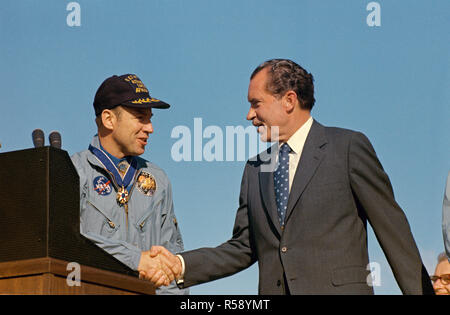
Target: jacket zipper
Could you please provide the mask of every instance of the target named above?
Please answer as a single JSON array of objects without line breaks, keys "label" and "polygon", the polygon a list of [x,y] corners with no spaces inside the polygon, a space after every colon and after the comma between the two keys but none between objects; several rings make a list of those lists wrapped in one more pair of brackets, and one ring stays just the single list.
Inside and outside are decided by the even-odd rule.
[{"label": "jacket zipper", "polygon": [[[153,213],[151,210],[150,212],[143,217],[140,221],[141,223],[139,224],[139,228],[140,228],[142,232],[143,230],[143,229],[149,218]],[[162,201],[163,200],[159,200],[156,204],[157,205],[152,206],[152,208],[156,208]]]},{"label": "jacket zipper", "polygon": [[85,200],[93,207],[105,217],[108,223],[113,230],[115,227],[115,226],[114,222],[109,219],[105,214],[92,203],[88,200]]},{"label": "jacket zipper", "polygon": [[[124,204],[124,209],[126,217],[126,233],[128,236],[128,202]],[[111,172],[105,168],[104,168],[109,174],[118,192],[119,188],[119,187],[115,179],[115,178]],[[131,194],[131,190],[130,188],[129,197]],[[132,189],[134,187],[134,183],[133,185]]]},{"label": "jacket zipper", "polygon": [[128,193],[128,199],[127,203],[124,204],[124,208],[126,216],[126,226],[127,236],[128,234],[128,203],[131,198],[131,194],[134,189],[136,183],[136,179],[140,173],[140,170],[136,170],[136,171],[135,175],[133,179],[133,183],[131,187],[129,192]]}]

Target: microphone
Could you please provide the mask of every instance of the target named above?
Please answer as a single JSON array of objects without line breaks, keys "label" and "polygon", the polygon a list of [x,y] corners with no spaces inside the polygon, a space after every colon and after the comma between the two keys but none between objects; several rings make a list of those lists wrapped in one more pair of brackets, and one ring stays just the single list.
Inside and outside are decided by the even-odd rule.
[{"label": "microphone", "polygon": [[43,147],[44,145],[44,132],[40,129],[35,129],[32,133],[32,137],[33,143],[35,148]]},{"label": "microphone", "polygon": [[59,132],[57,131],[52,131],[49,135],[49,141],[51,146],[56,148],[61,149],[62,143],[61,136]]}]

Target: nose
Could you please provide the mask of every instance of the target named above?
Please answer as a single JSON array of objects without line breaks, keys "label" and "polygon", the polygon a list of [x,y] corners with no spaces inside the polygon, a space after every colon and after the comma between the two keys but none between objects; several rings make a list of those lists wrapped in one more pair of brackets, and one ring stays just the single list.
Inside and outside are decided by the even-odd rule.
[{"label": "nose", "polygon": [[148,123],[143,126],[143,131],[149,134],[152,134],[154,131],[151,121],[148,122]]},{"label": "nose", "polygon": [[253,120],[256,116],[255,110],[251,107],[250,108],[247,115],[246,119],[249,120]]}]

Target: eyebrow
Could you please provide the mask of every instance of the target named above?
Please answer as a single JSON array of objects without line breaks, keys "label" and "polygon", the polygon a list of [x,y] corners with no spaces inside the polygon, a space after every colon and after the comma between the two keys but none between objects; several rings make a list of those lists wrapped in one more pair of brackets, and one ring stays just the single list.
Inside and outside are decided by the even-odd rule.
[{"label": "eyebrow", "polygon": [[[148,111],[144,109],[140,109],[132,108],[131,111],[135,114],[143,115],[147,115]],[[153,113],[151,110],[150,114],[151,113],[150,117],[154,116],[153,115]]]}]

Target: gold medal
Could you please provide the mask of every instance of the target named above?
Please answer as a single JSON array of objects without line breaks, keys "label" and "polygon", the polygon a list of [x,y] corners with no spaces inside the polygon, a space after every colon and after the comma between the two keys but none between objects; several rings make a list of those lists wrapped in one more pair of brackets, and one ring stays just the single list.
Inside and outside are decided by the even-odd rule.
[{"label": "gold medal", "polygon": [[124,205],[127,204],[128,200],[128,195],[129,197],[128,191],[122,186],[123,187],[119,188],[116,199],[117,199],[117,201],[120,205]]}]

